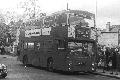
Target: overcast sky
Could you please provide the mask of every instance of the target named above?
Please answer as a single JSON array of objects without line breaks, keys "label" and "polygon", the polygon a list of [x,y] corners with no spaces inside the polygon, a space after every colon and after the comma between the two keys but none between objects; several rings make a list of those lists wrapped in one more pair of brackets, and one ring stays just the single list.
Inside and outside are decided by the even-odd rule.
[{"label": "overcast sky", "polygon": [[[67,1],[69,4],[69,8],[71,9],[75,9],[84,10],[94,13],[96,13],[96,1],[97,1],[97,26],[101,28],[105,28],[105,25],[109,20],[113,26],[114,25],[120,24],[120,0],[44,0],[39,0],[39,3],[38,3],[40,7],[42,12],[46,12],[48,14],[58,11],[64,10],[66,9]],[[19,14],[22,14],[23,13],[21,9],[18,6],[19,2],[22,1],[26,1],[24,0],[0,0],[0,9],[12,9],[17,10],[15,11]]]}]

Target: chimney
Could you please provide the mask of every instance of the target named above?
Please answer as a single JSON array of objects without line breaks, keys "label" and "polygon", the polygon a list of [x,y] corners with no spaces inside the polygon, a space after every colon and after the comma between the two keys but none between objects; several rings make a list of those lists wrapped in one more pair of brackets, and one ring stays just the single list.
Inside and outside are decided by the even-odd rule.
[{"label": "chimney", "polygon": [[106,27],[106,32],[109,32],[110,30],[110,22],[107,22]]}]

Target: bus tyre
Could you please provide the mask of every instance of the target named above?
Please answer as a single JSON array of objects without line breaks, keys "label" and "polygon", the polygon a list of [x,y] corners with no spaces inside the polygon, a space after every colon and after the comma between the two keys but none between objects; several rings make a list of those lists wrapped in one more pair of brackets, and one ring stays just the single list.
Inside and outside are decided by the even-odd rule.
[{"label": "bus tyre", "polygon": [[28,59],[27,56],[24,56],[23,59],[23,63],[26,67],[28,63]]},{"label": "bus tyre", "polygon": [[47,65],[47,70],[51,72],[53,72],[53,59],[51,57],[49,60],[48,58]]}]

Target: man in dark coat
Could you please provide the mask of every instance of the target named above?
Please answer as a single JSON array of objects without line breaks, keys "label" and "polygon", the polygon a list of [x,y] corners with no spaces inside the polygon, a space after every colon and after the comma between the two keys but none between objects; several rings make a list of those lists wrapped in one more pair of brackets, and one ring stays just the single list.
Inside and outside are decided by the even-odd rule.
[{"label": "man in dark coat", "polygon": [[117,59],[118,49],[116,47],[112,53],[111,59],[112,61],[112,72],[109,74],[113,74],[113,71],[116,71],[116,76],[118,74],[117,71]]},{"label": "man in dark coat", "polygon": [[109,63],[110,58],[109,60],[110,52],[110,48],[107,47],[105,53],[105,58],[106,66],[106,70],[109,70],[109,65],[108,67]]},{"label": "man in dark coat", "polygon": [[4,55],[5,53],[5,49],[3,45],[1,48],[1,54]]}]

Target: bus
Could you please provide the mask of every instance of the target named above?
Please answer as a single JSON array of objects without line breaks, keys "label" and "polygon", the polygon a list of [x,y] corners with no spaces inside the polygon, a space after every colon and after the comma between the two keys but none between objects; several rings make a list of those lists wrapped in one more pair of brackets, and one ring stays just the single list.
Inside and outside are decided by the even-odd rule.
[{"label": "bus", "polygon": [[[88,26],[88,22],[85,23],[84,17],[82,21],[81,19],[80,21],[81,17],[77,19],[78,22],[76,23],[75,19],[76,19],[76,15],[73,21],[75,22],[70,22],[70,17],[71,19],[70,15],[69,18],[68,17],[64,17],[63,16],[60,15],[65,15],[67,16],[69,14],[65,14],[68,13],[73,15],[73,12],[62,12],[64,13],[59,13],[60,17],[56,18],[56,21],[53,22],[53,25],[47,24],[43,27],[37,28],[22,29],[20,32],[19,41],[19,51],[18,60],[20,60],[24,65],[31,64],[35,66],[39,66],[47,68],[49,71],[58,70],[74,72],[94,72],[96,69],[97,50],[97,49],[95,29]],[[62,17],[64,18],[63,19],[68,18],[66,19],[66,23],[63,23],[62,22]],[[53,13],[52,17],[57,14],[58,14],[58,13],[54,14]],[[58,19],[59,25],[57,22]],[[45,21],[44,20],[44,25],[45,23]],[[63,20],[63,22],[65,21],[65,20]],[[51,22],[47,21],[46,22],[50,22],[49,23]],[[88,15],[87,13],[86,15]]]}]

